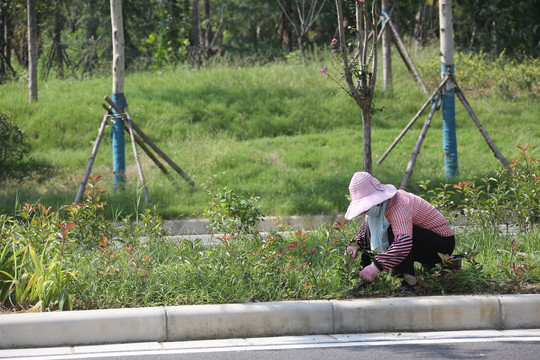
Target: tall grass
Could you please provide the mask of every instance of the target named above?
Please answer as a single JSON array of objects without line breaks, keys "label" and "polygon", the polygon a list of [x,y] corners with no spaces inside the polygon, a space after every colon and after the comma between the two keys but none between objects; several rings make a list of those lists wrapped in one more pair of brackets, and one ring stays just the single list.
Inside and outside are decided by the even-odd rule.
[{"label": "tall grass", "polygon": [[[125,84],[127,100],[132,118],[160,148],[180,166],[196,183],[194,189],[173,172],[174,182],[164,175],[144,153],[140,154],[152,205],[157,205],[159,213],[166,218],[200,217],[208,200],[207,193],[226,186],[242,194],[253,194],[261,197],[262,212],[267,215],[342,213],[347,205],[347,185],[352,174],[362,169],[361,116],[353,101],[334,83],[320,73],[320,61],[314,61],[306,67],[292,61],[259,66],[238,67],[216,65],[210,68],[194,69],[184,67],[152,73],[128,73]],[[26,133],[33,148],[33,159],[51,169],[26,179],[9,181],[0,187],[0,212],[13,213],[17,204],[40,202],[57,209],[72,202],[87,163],[104,111],[101,106],[103,95],[110,95],[110,78],[95,78],[87,81],[51,80],[39,84],[39,103],[28,104],[26,83],[9,83],[0,86],[0,105]],[[538,157],[539,126],[538,79],[533,71],[526,71],[533,80],[529,93],[512,98],[497,94],[487,97],[475,97],[481,92],[462,85],[478,117],[503,154],[510,159],[517,145],[532,144],[531,155]],[[375,114],[373,122],[373,154],[376,161],[425,101],[425,96],[398,57],[394,57],[394,89],[385,91],[376,89],[375,106],[383,110]],[[127,191],[117,194],[112,193],[112,167],[111,142],[106,132],[92,173],[102,175],[110,206],[107,215],[111,218],[137,213],[143,204],[131,147],[126,146]],[[482,176],[501,167],[463,107],[457,102],[458,151],[461,177]],[[410,189],[415,192],[417,180],[431,179],[435,185],[444,180],[441,121],[439,112],[433,121],[410,182]],[[384,182],[399,185],[423,121],[422,117],[382,164],[374,168],[374,174]],[[424,73],[438,58],[436,48],[429,48],[413,55]],[[488,78],[497,74],[484,67],[478,77]],[[489,82],[478,82],[479,86],[489,87]],[[328,64],[328,56],[322,55],[320,59]],[[465,71],[462,77],[465,81],[469,78]]]}]

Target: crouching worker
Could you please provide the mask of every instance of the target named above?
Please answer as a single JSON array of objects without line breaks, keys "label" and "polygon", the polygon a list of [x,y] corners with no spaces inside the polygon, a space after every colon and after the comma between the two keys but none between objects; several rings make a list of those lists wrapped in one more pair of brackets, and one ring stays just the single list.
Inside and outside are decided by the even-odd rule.
[{"label": "crouching worker", "polygon": [[[397,289],[398,293],[420,294],[424,292],[417,282],[415,275],[414,262],[419,262],[430,269],[442,261],[438,253],[451,255],[455,246],[455,240],[453,232],[444,216],[424,199],[403,190],[398,190],[391,184],[382,184],[367,172],[356,172],[352,178],[349,187],[351,202],[346,213],[345,218],[349,220],[365,213],[365,223],[354,238],[349,242],[345,255],[354,258],[362,251],[362,269],[358,276],[364,281],[371,282],[381,271],[390,270],[392,275],[402,277],[402,285]],[[365,252],[370,249],[377,252],[372,258]]]}]

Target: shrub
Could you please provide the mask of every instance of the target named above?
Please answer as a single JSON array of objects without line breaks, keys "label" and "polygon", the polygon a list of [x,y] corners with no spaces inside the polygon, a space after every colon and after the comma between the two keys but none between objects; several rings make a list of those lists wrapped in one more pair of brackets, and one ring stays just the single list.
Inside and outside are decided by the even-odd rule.
[{"label": "shrub", "polygon": [[0,148],[0,178],[9,176],[13,176],[20,173],[21,168],[24,164],[27,156],[30,152],[30,144],[26,141],[26,137],[24,133],[11,119],[8,113],[0,110],[0,144],[3,144]]},{"label": "shrub", "polygon": [[222,232],[229,235],[234,236],[241,234],[253,234],[257,233],[257,226],[263,217],[259,206],[257,205],[258,197],[251,196],[246,198],[225,187],[221,190],[216,192],[210,192],[211,200],[204,212],[204,215],[209,218],[211,229],[216,232]]}]

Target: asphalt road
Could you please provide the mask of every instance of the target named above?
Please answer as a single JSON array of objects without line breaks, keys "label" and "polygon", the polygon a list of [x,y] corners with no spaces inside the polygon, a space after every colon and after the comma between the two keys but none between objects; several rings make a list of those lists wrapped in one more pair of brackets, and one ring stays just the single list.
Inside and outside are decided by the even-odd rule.
[{"label": "asphalt road", "polygon": [[0,359],[37,360],[113,359],[124,360],[240,360],[267,360],[271,359],[290,360],[313,360],[374,359],[378,360],[469,359],[508,359],[517,360],[540,359],[540,330],[519,330],[501,331],[489,330],[487,331],[404,333],[373,334],[325,335],[287,337],[197,341],[162,343],[147,343],[38,349],[0,350]]}]

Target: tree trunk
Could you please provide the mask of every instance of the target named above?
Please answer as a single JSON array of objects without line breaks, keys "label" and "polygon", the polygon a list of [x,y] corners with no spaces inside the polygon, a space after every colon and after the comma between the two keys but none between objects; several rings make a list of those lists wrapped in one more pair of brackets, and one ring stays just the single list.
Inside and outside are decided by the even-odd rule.
[{"label": "tree trunk", "polygon": [[63,50],[61,42],[61,35],[63,28],[64,22],[60,10],[59,5],[57,2],[55,11],[54,30],[54,38],[53,40],[56,54],[57,62],[57,79],[64,79],[63,66]]},{"label": "tree trunk", "polygon": [[362,115],[362,124],[363,132],[362,130],[363,153],[363,170],[371,174],[372,172],[372,160],[371,137],[371,117],[372,119],[371,105],[370,104],[361,107]]},{"label": "tree trunk", "polygon": [[[113,74],[112,99],[122,113],[125,105],[124,86],[125,63],[123,21],[122,10],[122,0],[110,0],[113,50]],[[124,123],[118,115],[111,130],[111,134],[113,155],[113,187],[114,191],[123,190],[125,186],[125,148]]]},{"label": "tree trunk", "polygon": [[4,58],[5,50],[5,40],[6,38],[5,33],[6,29],[5,24],[7,17],[6,10],[4,9],[6,5],[4,1],[0,1],[0,84],[2,84],[7,76],[7,66],[6,62]]},{"label": "tree trunk", "polygon": [[[391,35],[390,30],[387,26],[382,36],[383,64],[383,88],[386,89],[392,87],[392,73],[391,50]],[[385,16],[387,16],[389,8],[388,0],[382,0],[382,5],[383,25],[386,20]]]},{"label": "tree trunk", "polygon": [[306,58],[304,42],[304,37],[303,35],[299,35],[297,39],[298,46],[300,50],[303,64],[306,65]]},{"label": "tree trunk", "polygon": [[97,14],[92,10],[92,6],[93,0],[85,0],[85,18],[86,22],[85,25],[86,29],[85,34],[84,59],[83,64],[83,73],[87,73],[91,72],[95,68],[96,68],[99,61],[96,48],[97,36],[98,38],[97,32],[99,25],[99,19]]},{"label": "tree trunk", "polygon": [[[445,167],[445,177],[449,181],[457,177],[459,172],[458,167],[458,156],[456,130],[455,111],[455,88],[453,82],[447,82],[444,91],[442,99],[442,120],[443,142],[443,148]],[[454,55],[453,34],[452,17],[451,0],[439,0],[440,31],[441,78],[443,78],[449,73],[454,74]]]},{"label": "tree trunk", "polygon": [[196,66],[200,66],[200,54],[201,50],[200,31],[200,25],[199,4],[199,0],[193,0],[192,5],[192,20],[191,43],[191,55]]},{"label": "tree trunk", "polygon": [[205,16],[207,21],[206,25],[204,42],[204,46],[207,50],[209,48],[213,35],[211,25],[212,27],[211,18],[211,7],[210,2],[209,0],[205,0],[204,3],[205,12]]},{"label": "tree trunk", "polygon": [[27,0],[28,26],[28,55],[29,63],[28,61],[29,75],[29,102],[37,102],[38,98],[37,79],[37,64],[38,60],[37,55],[37,25],[35,5],[35,0]]}]

